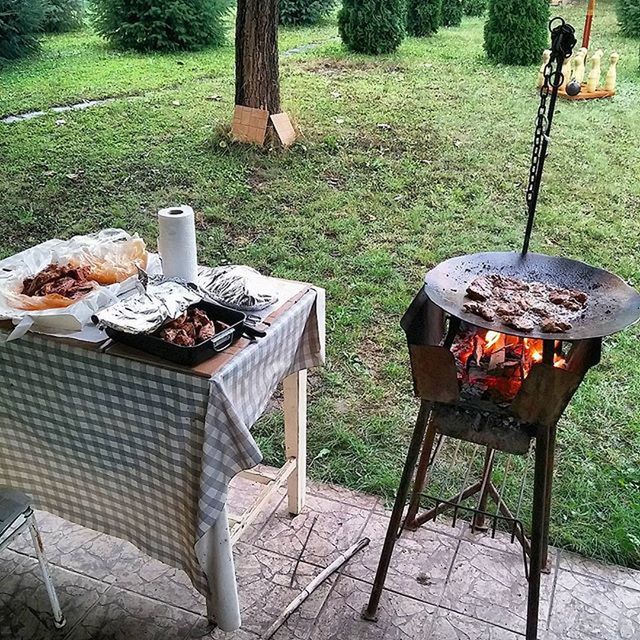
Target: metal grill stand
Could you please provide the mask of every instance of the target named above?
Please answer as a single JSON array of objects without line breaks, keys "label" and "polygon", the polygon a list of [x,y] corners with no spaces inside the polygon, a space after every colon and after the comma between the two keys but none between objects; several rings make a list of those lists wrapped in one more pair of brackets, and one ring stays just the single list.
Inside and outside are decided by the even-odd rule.
[{"label": "metal grill stand", "polygon": [[[413,532],[428,521],[435,520],[439,515],[448,511],[454,512],[451,526],[455,527],[460,511],[471,517],[471,533],[491,531],[491,538],[495,537],[497,528],[510,533],[512,544],[516,539],[522,545],[525,574],[528,578],[528,561],[531,551],[530,541],[526,536],[523,524],[519,516],[526,477],[526,470],[522,477],[518,507],[514,515],[503,498],[507,475],[505,474],[500,489],[493,484],[492,476],[497,450],[489,446],[485,448],[484,461],[480,479],[469,485],[467,485],[479,445],[475,445],[473,455],[465,473],[461,491],[453,497],[445,499],[424,493],[429,471],[433,465],[444,435],[438,431],[435,421],[430,417],[414,483],[412,496],[403,526]],[[417,514],[423,499],[433,503],[433,507],[425,512]],[[478,495],[477,507],[470,507],[462,503]],[[488,503],[489,499],[495,504],[494,514],[490,512]],[[457,440],[458,445],[455,450],[454,461],[461,441]],[[433,445],[437,433],[439,439],[437,444]],[[486,521],[492,522],[490,527]]]},{"label": "metal grill stand", "polygon": [[[547,566],[549,525],[557,422],[589,369],[600,361],[601,339],[597,338],[574,342],[566,354],[565,368],[554,367],[554,356],[562,346],[554,340],[544,340],[542,363],[534,365],[511,404],[505,407],[486,401],[479,403],[460,394],[454,357],[450,350],[461,327],[459,319],[447,315],[431,302],[423,289],[418,295],[403,318],[402,325],[407,335],[415,390],[421,402],[369,603],[363,614],[364,619],[375,620],[376,614],[395,544],[404,528],[414,529],[448,510],[453,510],[454,521],[460,510],[471,514],[473,531],[485,530],[487,519],[491,519],[493,536],[499,523],[522,545],[525,571],[529,584],[526,639],[537,640],[537,632],[541,574]],[[431,498],[436,505],[427,511],[418,513],[429,471],[433,464],[443,436],[476,444],[476,448],[485,450],[481,477],[470,485],[471,464],[467,470],[459,494],[448,498]],[[529,542],[519,516],[520,504],[514,516],[502,497],[503,493],[492,482],[492,471],[497,451],[510,455],[526,455],[535,439],[535,453],[531,537]],[[478,495],[476,506],[471,508],[462,503]],[[407,514],[403,517],[413,478],[413,490]],[[496,504],[496,513],[490,514],[487,508],[489,499]],[[520,495],[522,500],[524,477]]]},{"label": "metal grill stand", "polygon": [[[526,640],[537,640],[541,574],[547,565],[549,525],[557,422],[587,373],[600,359],[602,338],[638,320],[640,313],[640,295],[614,275],[575,261],[528,253],[558,90],[563,83],[562,64],[570,56],[576,41],[573,28],[558,17],[550,22],[552,52],[541,89],[527,194],[528,218],[522,254],[487,253],[451,259],[435,267],[426,276],[425,285],[404,316],[402,326],[407,335],[415,391],[421,402],[369,602],[362,617],[374,621],[395,544],[405,527],[412,529],[453,508],[454,522],[460,510],[471,514],[473,531],[485,529],[487,518],[493,518],[492,533],[500,521],[522,545],[528,584]],[[569,333],[522,332],[464,312],[465,290],[474,277],[498,272],[507,276],[589,291],[589,305]],[[542,361],[532,365],[525,377],[523,373],[513,401],[498,404],[459,384],[455,358],[451,350],[465,320],[474,326],[521,338],[543,339]],[[481,478],[470,485],[471,464],[458,493],[452,498],[432,498],[435,506],[422,514],[418,513],[430,470],[443,437],[475,443],[477,449],[485,448]],[[491,479],[496,453],[525,455],[530,449],[532,439],[535,443],[531,537],[528,541],[519,517],[520,504],[514,516],[503,500],[502,495]],[[414,474],[413,492],[404,524],[403,515]],[[496,514],[490,514],[487,509],[489,499],[496,503]],[[462,503],[478,495],[476,506],[471,508]],[[556,354],[563,356],[563,367],[554,366]],[[571,345],[565,354],[562,346]]]}]

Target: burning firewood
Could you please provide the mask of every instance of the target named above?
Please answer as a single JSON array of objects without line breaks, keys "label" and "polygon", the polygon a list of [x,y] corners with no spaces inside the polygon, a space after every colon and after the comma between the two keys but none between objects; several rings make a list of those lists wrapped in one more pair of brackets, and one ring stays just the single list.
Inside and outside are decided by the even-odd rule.
[{"label": "burning firewood", "polygon": [[[452,352],[455,357],[462,396],[480,399],[486,397],[498,403],[510,403],[517,394],[524,380],[534,365],[542,361],[543,340],[516,337],[493,331],[488,331],[469,325],[467,330],[460,332],[452,346]],[[566,360],[560,355],[556,355],[554,366],[563,367]]]}]

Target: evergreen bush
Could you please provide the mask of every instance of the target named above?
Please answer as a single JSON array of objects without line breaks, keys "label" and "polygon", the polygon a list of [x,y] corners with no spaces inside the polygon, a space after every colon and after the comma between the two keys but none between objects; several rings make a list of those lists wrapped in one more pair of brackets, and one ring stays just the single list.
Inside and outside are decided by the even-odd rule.
[{"label": "evergreen bush", "polygon": [[525,65],[538,63],[543,50],[549,45],[548,21],[549,17],[549,0],[489,0],[488,9],[488,17],[484,31],[484,47],[490,60],[494,62],[512,65]]},{"label": "evergreen bush", "polygon": [[39,47],[38,35],[43,15],[41,0],[0,0],[0,63],[21,58],[37,51]]},{"label": "evergreen bush", "polygon": [[621,32],[626,36],[640,38],[640,0],[617,0],[617,14]]},{"label": "evergreen bush", "polygon": [[487,7],[487,0],[463,0],[463,7],[464,15],[474,17],[478,17],[484,15]]},{"label": "evergreen bush", "polygon": [[335,5],[335,0],[279,0],[280,18],[280,23],[287,26],[308,25],[316,24],[323,18],[329,14]]},{"label": "evergreen bush", "polygon": [[92,19],[97,32],[118,48],[145,51],[155,50],[163,51],[190,50],[222,44],[226,36],[225,15],[231,7],[232,0],[93,0]]},{"label": "evergreen bush", "polygon": [[394,52],[400,46],[405,34],[406,11],[405,0],[344,0],[338,18],[340,35],[347,48],[354,52],[369,54],[382,54]]},{"label": "evergreen bush", "polygon": [[455,27],[460,26],[463,15],[463,0],[442,0],[442,26],[447,27]]},{"label": "evergreen bush", "polygon": [[419,37],[428,36],[436,33],[441,23],[442,0],[408,0],[407,5],[407,30],[410,35]]},{"label": "evergreen bush", "polygon": [[41,28],[44,32],[51,33],[61,33],[76,30],[82,27],[83,23],[84,5],[82,0],[43,0],[44,16]]}]

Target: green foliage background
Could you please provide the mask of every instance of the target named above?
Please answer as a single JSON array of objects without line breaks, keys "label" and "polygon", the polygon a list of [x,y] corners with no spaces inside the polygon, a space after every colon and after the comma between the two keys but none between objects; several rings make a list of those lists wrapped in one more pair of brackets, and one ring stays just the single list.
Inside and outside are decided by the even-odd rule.
[{"label": "green foliage background", "polygon": [[441,24],[445,27],[455,27],[460,25],[463,17],[463,0],[442,0],[442,19]]},{"label": "green foliage background", "polygon": [[540,58],[542,51],[548,46],[549,40],[548,26],[549,14],[549,5],[548,0],[489,0],[488,11],[488,19],[485,25],[485,50],[490,60],[496,63],[515,65],[527,65],[536,63]]},{"label": "green foliage background", "polygon": [[92,21],[97,32],[118,48],[142,51],[162,51],[191,50],[223,44],[226,37],[225,15],[231,6],[233,0],[92,0]]},{"label": "green foliage background", "polygon": [[280,23],[287,26],[308,25],[317,24],[320,20],[328,15],[336,4],[335,0],[280,0]]},{"label": "green foliage background", "polygon": [[616,10],[621,31],[625,36],[640,38],[640,0],[617,0]]},{"label": "green foliage background", "polygon": [[43,8],[40,0],[0,0],[0,67],[9,60],[21,58],[38,50],[39,44],[37,35],[42,21],[43,13]]},{"label": "green foliage background", "polygon": [[44,0],[44,17],[41,27],[42,31],[49,33],[60,33],[72,31],[79,29],[83,26],[84,14],[84,4],[82,0]]},{"label": "green foliage background", "polygon": [[410,35],[419,37],[428,36],[436,33],[441,23],[442,15],[442,0],[408,0],[407,5],[407,30]]},{"label": "green foliage background", "polygon": [[396,51],[405,36],[406,8],[404,0],[344,0],[343,6],[338,15],[339,29],[343,41],[347,48],[353,52],[369,54],[384,54]]},{"label": "green foliage background", "polygon": [[487,0],[463,0],[463,10],[465,15],[473,17],[477,17],[482,16],[486,12],[487,6]]}]

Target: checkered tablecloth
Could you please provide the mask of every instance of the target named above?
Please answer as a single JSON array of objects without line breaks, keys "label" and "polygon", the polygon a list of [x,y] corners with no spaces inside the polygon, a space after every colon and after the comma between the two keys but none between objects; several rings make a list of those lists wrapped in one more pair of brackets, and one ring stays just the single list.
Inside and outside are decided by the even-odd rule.
[{"label": "checkered tablecloth", "polygon": [[311,289],[271,324],[266,337],[246,346],[209,379],[186,372],[112,355],[45,336],[30,334],[14,342],[0,342],[0,483],[20,487],[34,498],[35,505],[76,523],[130,541],[150,556],[186,571],[201,591],[206,587],[197,561],[194,546],[218,518],[225,503],[229,480],[241,470],[255,466],[262,456],[249,430],[266,407],[279,382],[289,374],[321,364],[324,352],[324,291]]}]

